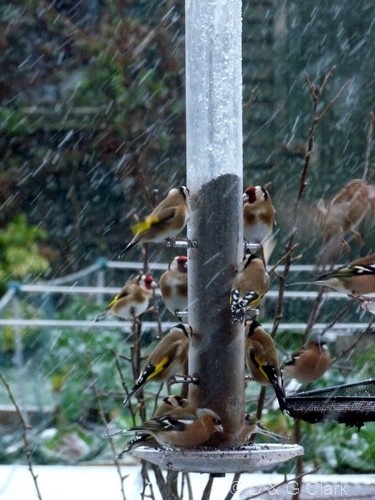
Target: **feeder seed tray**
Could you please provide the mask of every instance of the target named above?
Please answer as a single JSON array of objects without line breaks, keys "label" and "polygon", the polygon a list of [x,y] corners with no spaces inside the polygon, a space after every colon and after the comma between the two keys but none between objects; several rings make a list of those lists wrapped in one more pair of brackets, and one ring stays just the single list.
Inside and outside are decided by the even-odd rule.
[{"label": "feeder seed tray", "polygon": [[335,421],[351,426],[361,427],[366,421],[375,421],[375,380],[367,380],[362,382],[329,387],[322,389],[297,393],[292,396],[287,396],[286,401],[288,414],[294,418],[303,420],[313,424],[325,420]]},{"label": "feeder seed tray", "polygon": [[140,446],[132,450],[133,456],[167,468],[172,470],[179,471],[216,474],[242,472],[252,472],[262,470],[269,468],[303,454],[303,447],[295,444],[293,445],[277,444],[272,443],[270,444],[257,444],[236,449],[225,450],[213,449],[183,450],[159,449],[144,446]]}]

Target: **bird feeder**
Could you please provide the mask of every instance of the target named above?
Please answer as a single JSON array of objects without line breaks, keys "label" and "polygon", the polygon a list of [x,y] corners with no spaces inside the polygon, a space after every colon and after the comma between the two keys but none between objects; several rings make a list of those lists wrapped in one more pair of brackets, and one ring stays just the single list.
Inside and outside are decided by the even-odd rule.
[{"label": "bird feeder", "polygon": [[224,434],[215,433],[208,443],[210,449],[180,451],[158,450],[140,447],[133,450],[133,455],[176,470],[217,473],[254,471],[285,461],[303,453],[303,449],[297,445],[259,445],[239,448],[235,433],[243,425],[245,412],[244,333],[243,324],[231,322],[229,297],[233,279],[244,252],[242,221],[242,139],[241,0],[220,1],[186,0],[186,105],[187,127],[187,185],[190,191],[190,220],[188,224],[188,240],[196,242],[188,251],[188,321],[194,332],[189,351],[189,374],[198,376],[199,383],[189,385],[189,399],[197,406],[210,408],[218,413],[223,420]]}]

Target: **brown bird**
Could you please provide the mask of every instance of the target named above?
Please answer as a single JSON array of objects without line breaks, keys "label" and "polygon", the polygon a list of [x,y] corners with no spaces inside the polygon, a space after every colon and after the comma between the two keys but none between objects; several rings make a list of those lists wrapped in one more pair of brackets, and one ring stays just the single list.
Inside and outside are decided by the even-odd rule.
[{"label": "brown bird", "polygon": [[245,317],[245,311],[248,309],[253,309],[259,304],[269,288],[270,283],[270,279],[262,260],[254,254],[251,253],[246,255],[234,280],[232,286],[230,301],[231,305],[232,322],[242,322]]},{"label": "brown bird", "polygon": [[246,444],[251,438],[255,434],[260,434],[265,435],[271,437],[276,440],[282,439],[284,440],[289,438],[269,431],[263,422],[257,419],[255,415],[249,413],[245,413],[245,421],[240,433],[237,438],[239,444]]},{"label": "brown bird", "polygon": [[258,321],[254,320],[248,320],[245,325],[245,359],[247,368],[251,375],[252,379],[262,385],[266,386],[271,385],[278,400],[281,411],[286,409],[285,393],[283,387],[283,383],[279,365],[278,358],[274,341],[270,335],[266,332]]},{"label": "brown bird", "polygon": [[126,399],[124,401],[124,405],[128,402],[132,396],[137,394],[148,381],[165,381],[180,370],[185,372],[190,338],[192,334],[191,326],[180,323],[172,328],[160,341],[148,358],[142,371]]},{"label": "brown bird", "polygon": [[136,234],[119,256],[120,258],[128,251],[137,245],[148,242],[161,242],[168,239],[173,238],[183,230],[188,220],[188,205],[189,191],[187,187],[183,186],[179,188],[174,188],[169,191],[167,197],[161,201],[144,221],[132,226],[132,231]]},{"label": "brown bird", "polygon": [[302,383],[307,383],[315,381],[322,377],[329,368],[331,363],[331,358],[326,341],[324,339],[312,337],[307,344],[307,346],[298,350],[291,355],[291,359],[285,361],[281,367],[282,372]]},{"label": "brown bird", "polygon": [[191,405],[185,408],[177,408],[172,410],[161,416],[153,418],[145,422],[139,426],[135,426],[128,429],[129,432],[139,432],[151,434],[160,445],[171,448],[184,449],[190,449],[195,448],[203,444],[216,432],[223,432],[223,427],[221,419],[217,413],[207,408],[196,408]]},{"label": "brown bird", "polygon": [[357,259],[348,264],[331,271],[320,276],[311,282],[310,283],[322,286],[326,286],[353,296],[361,296],[375,292],[375,254],[371,254],[371,255]]},{"label": "brown bird", "polygon": [[262,243],[271,235],[275,225],[276,225],[276,213],[270,196],[267,190],[261,186],[250,186],[245,189],[243,196],[244,203],[243,208],[244,225],[243,229],[244,235],[244,239],[250,243]]},{"label": "brown bird", "polygon": [[369,212],[375,199],[375,191],[374,187],[359,179],[353,179],[345,187],[328,202],[320,201],[317,206],[318,210],[318,221],[322,230],[323,240],[323,245],[318,257],[318,263],[323,264],[330,263],[334,263],[337,259],[342,249],[348,250],[349,246],[345,239],[347,233],[352,233],[358,244],[362,242],[361,235],[356,229]]},{"label": "brown bird", "polygon": [[130,319],[134,316],[137,317],[146,311],[153,294],[153,289],[157,286],[151,274],[142,274],[133,279],[126,284],[117,295],[112,298],[109,302],[106,309],[101,313],[96,316],[95,321],[100,321],[110,314],[123,319]]},{"label": "brown bird", "polygon": [[159,284],[162,298],[163,301],[168,310],[174,315],[178,317],[176,313],[179,311],[187,311],[188,303],[187,265],[187,258],[184,254],[179,256],[175,257],[169,265],[167,270],[161,275]]},{"label": "brown bird", "polygon": [[[157,409],[152,418],[160,417],[177,408],[187,408],[190,404],[188,400],[178,395],[169,395],[163,399],[161,404]],[[146,445],[150,447],[159,447],[159,444],[153,436],[152,434],[146,433],[135,434],[137,435],[134,438],[127,442],[125,448],[121,451],[117,457],[119,460],[125,454],[129,452],[136,447]]]}]

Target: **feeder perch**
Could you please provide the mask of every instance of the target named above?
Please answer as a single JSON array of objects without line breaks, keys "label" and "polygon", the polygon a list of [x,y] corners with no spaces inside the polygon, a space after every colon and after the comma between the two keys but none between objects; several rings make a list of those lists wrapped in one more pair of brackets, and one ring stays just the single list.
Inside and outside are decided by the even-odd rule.
[{"label": "feeder perch", "polygon": [[181,238],[169,238],[165,240],[165,246],[168,248],[183,248],[187,249],[191,248],[195,248],[199,245],[198,244],[196,240],[192,240]]},{"label": "feeder perch", "polygon": [[247,242],[244,245],[245,254],[248,249],[252,254],[256,253],[259,250],[260,246],[260,244]]}]

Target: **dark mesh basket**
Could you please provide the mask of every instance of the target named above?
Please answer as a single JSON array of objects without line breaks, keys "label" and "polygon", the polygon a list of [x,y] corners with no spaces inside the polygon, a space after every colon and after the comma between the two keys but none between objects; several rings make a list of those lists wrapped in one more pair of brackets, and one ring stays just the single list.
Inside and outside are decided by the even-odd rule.
[{"label": "dark mesh basket", "polygon": [[375,380],[367,380],[362,382],[349,384],[311,391],[297,393],[286,398],[287,410],[291,417],[296,418],[312,423],[316,423],[325,420],[331,420],[351,426],[361,427],[366,421],[375,421]]}]

